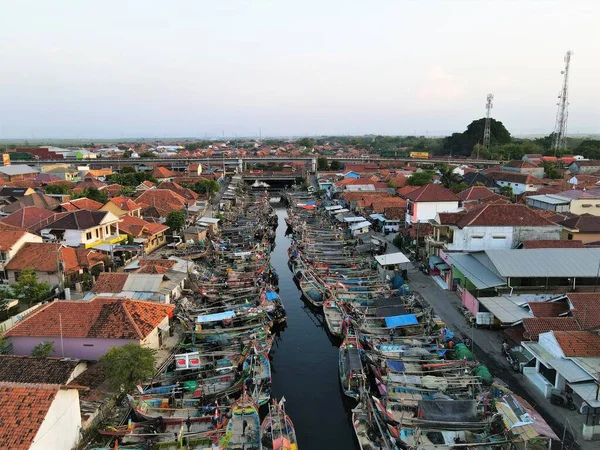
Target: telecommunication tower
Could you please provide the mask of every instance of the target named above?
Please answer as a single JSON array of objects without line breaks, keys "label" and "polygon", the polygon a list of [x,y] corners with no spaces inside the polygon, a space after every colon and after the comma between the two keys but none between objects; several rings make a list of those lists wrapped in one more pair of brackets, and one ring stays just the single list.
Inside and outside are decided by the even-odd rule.
[{"label": "telecommunication tower", "polygon": [[486,118],[484,131],[483,142],[483,146],[485,149],[489,149],[491,136],[491,110],[493,107],[493,94],[487,94],[486,111]]},{"label": "telecommunication tower", "polygon": [[558,108],[554,132],[553,148],[556,156],[557,154],[566,148],[566,137],[568,113],[568,81],[570,64],[570,60],[573,52],[569,50],[566,53],[564,57],[565,67],[561,73],[564,77],[563,80],[562,88],[558,96],[559,101],[557,102]]}]

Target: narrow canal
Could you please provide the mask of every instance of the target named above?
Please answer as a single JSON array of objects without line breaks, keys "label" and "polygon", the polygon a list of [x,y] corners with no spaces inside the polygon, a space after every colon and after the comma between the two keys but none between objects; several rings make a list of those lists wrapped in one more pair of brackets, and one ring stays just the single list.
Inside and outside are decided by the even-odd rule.
[{"label": "narrow canal", "polygon": [[301,292],[297,287],[287,264],[288,259],[287,252],[291,240],[285,234],[287,226],[284,219],[288,215],[284,209],[278,209],[277,213],[279,221],[276,238],[276,246],[271,255],[271,262],[279,275],[280,296],[287,312],[287,327],[278,334],[271,351],[273,377],[272,386],[272,395],[279,400],[284,395],[286,399],[285,407],[295,425],[300,450],[346,450],[359,449],[354,440],[350,414],[351,404],[344,399],[338,383],[338,342],[328,335],[322,314],[314,313],[301,298]]}]

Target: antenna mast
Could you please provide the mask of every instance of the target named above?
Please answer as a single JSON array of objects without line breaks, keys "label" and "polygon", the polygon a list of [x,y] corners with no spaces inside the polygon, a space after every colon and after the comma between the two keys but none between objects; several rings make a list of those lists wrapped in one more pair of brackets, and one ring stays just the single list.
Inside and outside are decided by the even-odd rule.
[{"label": "antenna mast", "polygon": [[566,53],[564,57],[565,69],[560,73],[564,75],[562,88],[558,96],[559,102],[557,103],[558,107],[554,132],[553,148],[556,155],[566,148],[566,137],[568,113],[568,81],[570,64],[570,60],[573,52],[569,50]]},{"label": "antenna mast", "polygon": [[491,131],[491,110],[493,107],[493,100],[494,96],[491,93],[487,95],[486,110],[486,118],[484,131],[483,142],[483,147],[488,150],[490,145]]}]

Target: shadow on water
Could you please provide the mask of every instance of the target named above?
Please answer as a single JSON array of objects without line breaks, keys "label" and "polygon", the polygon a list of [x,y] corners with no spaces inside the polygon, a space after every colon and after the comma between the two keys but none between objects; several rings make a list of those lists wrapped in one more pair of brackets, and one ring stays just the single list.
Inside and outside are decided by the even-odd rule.
[{"label": "shadow on water", "polygon": [[302,295],[294,281],[293,274],[289,269],[287,251],[291,240],[285,236],[286,224],[284,220],[286,213],[284,209],[278,209],[277,214],[279,219],[275,247],[271,255],[271,263],[275,268],[279,276],[280,295],[287,313],[286,326],[277,332],[271,353],[273,375],[272,394],[278,399],[285,395],[286,401],[286,409],[295,425],[300,450],[350,450],[359,448],[355,442],[351,421],[351,408],[356,404],[344,396],[339,385],[338,372],[338,348],[340,341],[328,333],[322,313],[311,308],[308,303],[301,299]]}]

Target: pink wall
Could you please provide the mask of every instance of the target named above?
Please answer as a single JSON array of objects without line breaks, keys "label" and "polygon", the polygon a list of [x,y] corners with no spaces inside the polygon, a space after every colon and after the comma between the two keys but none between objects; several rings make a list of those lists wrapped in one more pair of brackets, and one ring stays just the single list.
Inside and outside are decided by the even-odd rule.
[{"label": "pink wall", "polygon": [[478,309],[479,304],[477,298],[472,295],[467,289],[463,289],[462,294],[462,305],[466,308],[475,316],[477,315]]},{"label": "pink wall", "polygon": [[[130,343],[134,343],[139,345],[139,341],[123,339],[99,339],[77,338],[63,338],[64,353],[64,357],[76,358],[86,360],[97,360],[109,350],[112,346],[122,346]],[[10,337],[15,355],[29,355],[34,347],[45,341],[50,341],[54,342],[54,349],[55,351],[53,356],[62,357],[61,344],[60,337],[29,337],[14,336]]]}]

